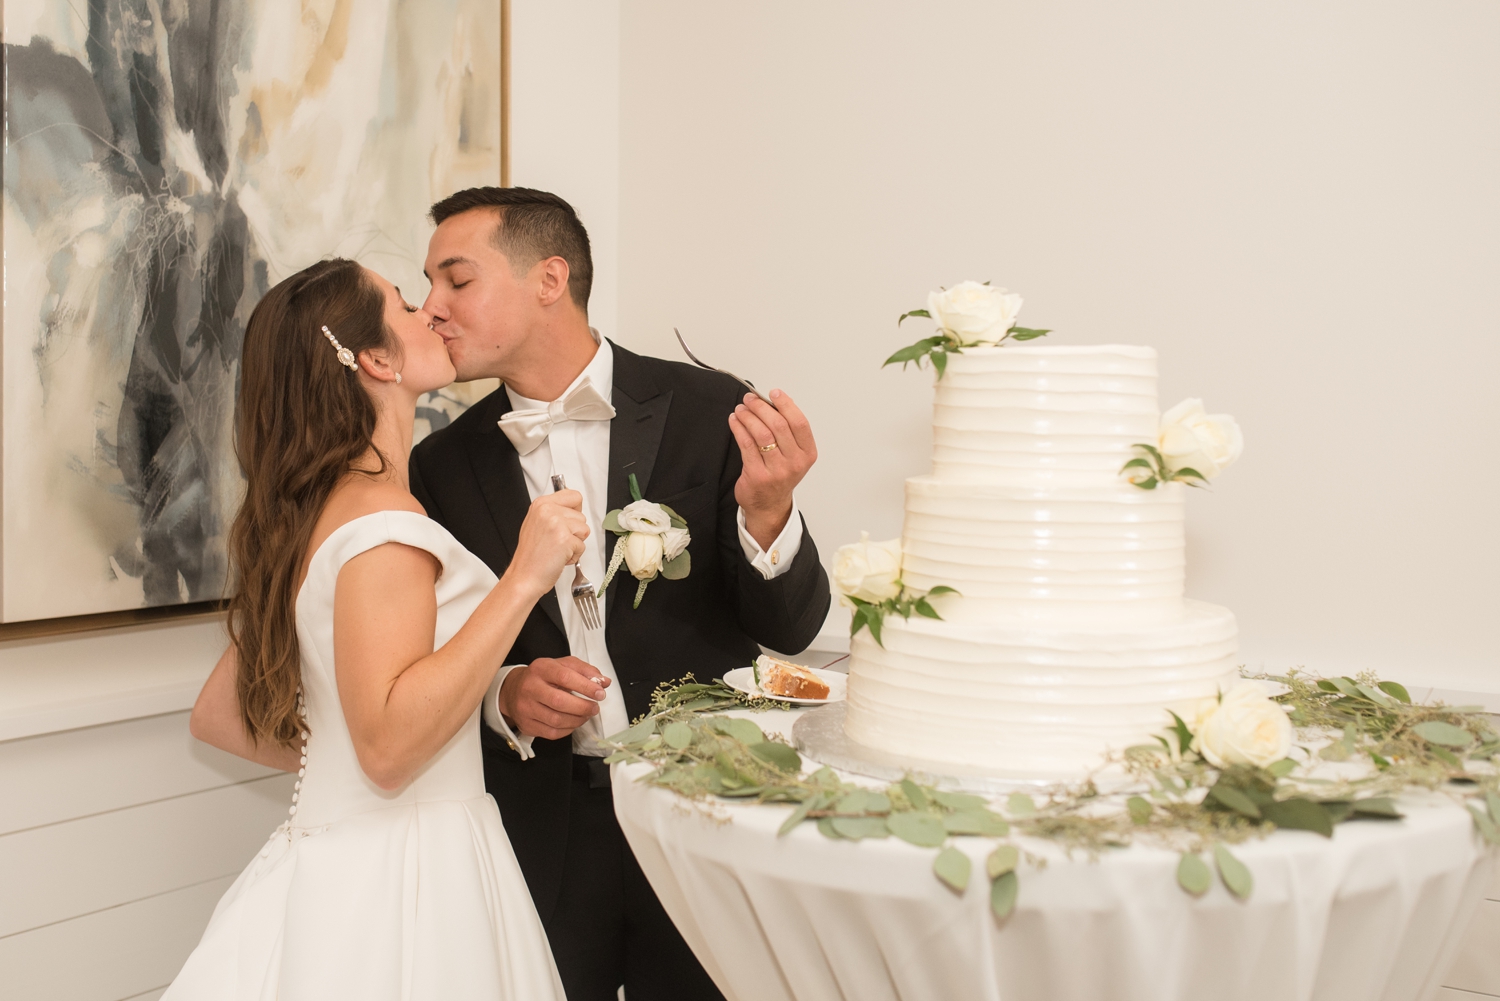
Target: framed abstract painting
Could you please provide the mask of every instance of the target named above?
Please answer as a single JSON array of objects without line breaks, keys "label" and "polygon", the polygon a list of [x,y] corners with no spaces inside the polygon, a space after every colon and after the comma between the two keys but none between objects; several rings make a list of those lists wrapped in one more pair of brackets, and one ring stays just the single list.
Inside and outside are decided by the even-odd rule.
[{"label": "framed abstract painting", "polygon": [[[493,0],[4,0],[4,293],[0,391],[0,624],[221,600],[231,585],[224,540],[243,488],[233,452],[232,423],[241,341],[249,313],[270,285],[323,257],[351,256],[421,298],[429,204],[461,187],[502,183],[502,12]],[[464,404],[462,390],[423,407],[429,425],[442,424]]]}]

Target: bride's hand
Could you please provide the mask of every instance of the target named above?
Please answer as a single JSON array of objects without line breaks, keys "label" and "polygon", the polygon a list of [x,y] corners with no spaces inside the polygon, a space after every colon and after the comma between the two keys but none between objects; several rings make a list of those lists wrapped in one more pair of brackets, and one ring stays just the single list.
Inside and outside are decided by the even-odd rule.
[{"label": "bride's hand", "polygon": [[531,504],[520,531],[516,551],[506,575],[515,574],[514,579],[538,597],[553,589],[565,566],[577,562],[585,550],[585,541],[590,531],[582,512],[582,495],[577,491],[568,489],[541,496]]}]

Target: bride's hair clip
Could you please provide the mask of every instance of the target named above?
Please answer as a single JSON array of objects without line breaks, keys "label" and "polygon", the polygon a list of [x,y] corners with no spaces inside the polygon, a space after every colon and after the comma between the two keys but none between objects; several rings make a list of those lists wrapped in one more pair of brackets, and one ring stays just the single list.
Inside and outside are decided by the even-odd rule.
[{"label": "bride's hair clip", "polygon": [[335,349],[338,362],[353,371],[358,371],[359,367],[353,352],[341,345],[326,325],[320,327],[324,335]]}]

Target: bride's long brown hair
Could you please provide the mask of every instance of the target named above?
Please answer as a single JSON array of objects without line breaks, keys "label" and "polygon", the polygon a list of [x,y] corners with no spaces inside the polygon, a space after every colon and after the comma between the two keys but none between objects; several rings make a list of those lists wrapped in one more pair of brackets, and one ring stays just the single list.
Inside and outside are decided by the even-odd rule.
[{"label": "bride's long brown hair", "polygon": [[301,568],[315,523],[335,486],[372,447],[377,418],[374,402],[360,384],[358,373],[340,363],[323,327],[355,355],[367,349],[394,347],[394,336],[384,323],[384,294],[359,264],[343,258],[315,264],[274,286],[253,310],[245,334],[236,413],[236,451],[248,492],[229,533],[229,554],[237,575],[237,589],[229,604],[230,635],[238,653],[237,694],[243,722],[253,739],[293,746],[305,722],[299,717],[300,655],[294,608]]}]

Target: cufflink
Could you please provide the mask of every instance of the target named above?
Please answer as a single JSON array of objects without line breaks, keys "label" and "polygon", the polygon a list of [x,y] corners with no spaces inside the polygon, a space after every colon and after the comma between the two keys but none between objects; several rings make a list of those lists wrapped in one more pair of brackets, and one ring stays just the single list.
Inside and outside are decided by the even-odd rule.
[{"label": "cufflink", "polygon": [[774,566],[779,563],[779,550],[773,550],[770,554],[770,563]]}]

